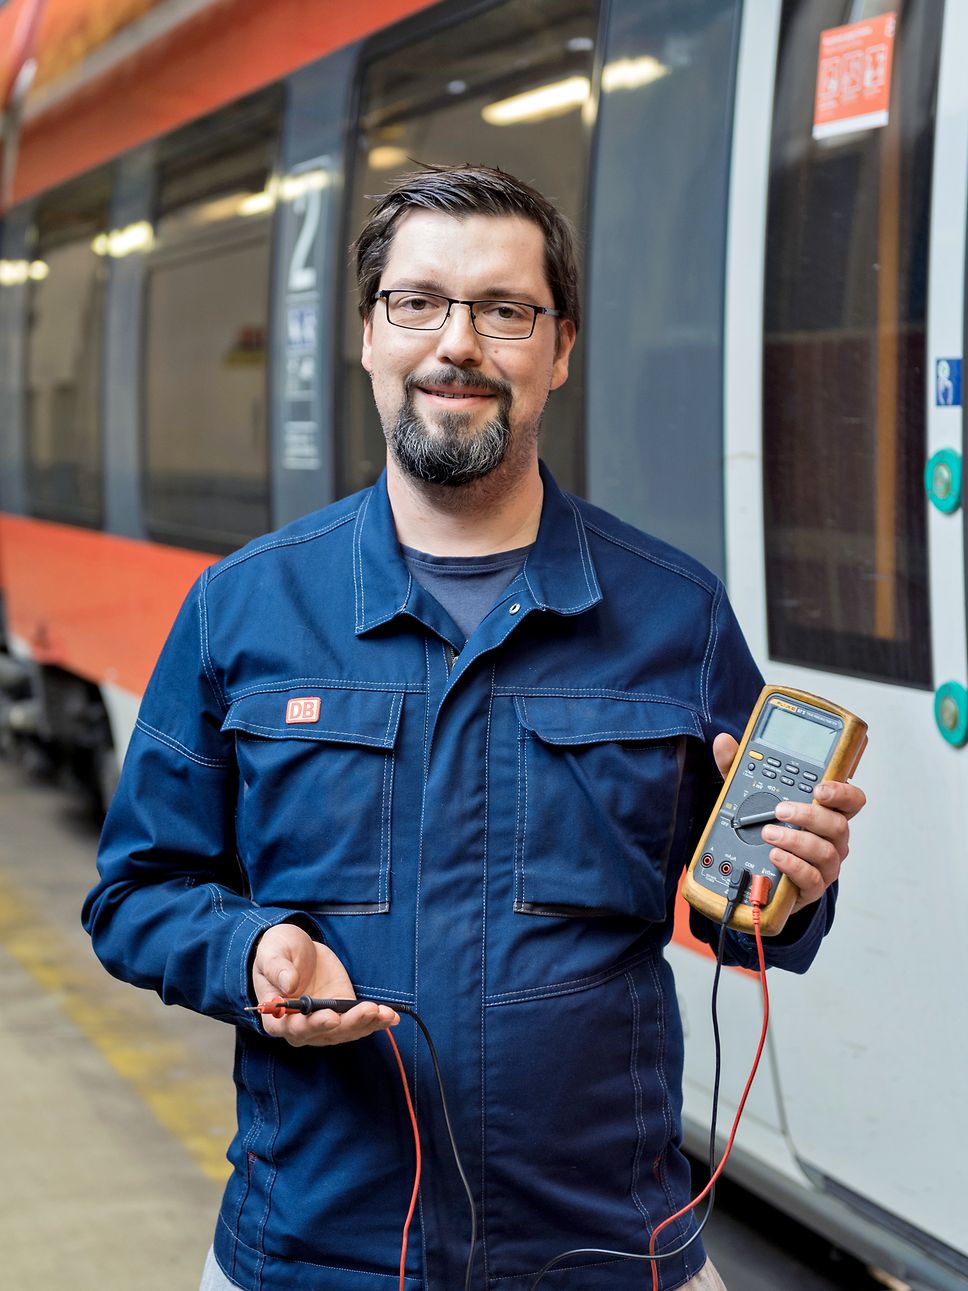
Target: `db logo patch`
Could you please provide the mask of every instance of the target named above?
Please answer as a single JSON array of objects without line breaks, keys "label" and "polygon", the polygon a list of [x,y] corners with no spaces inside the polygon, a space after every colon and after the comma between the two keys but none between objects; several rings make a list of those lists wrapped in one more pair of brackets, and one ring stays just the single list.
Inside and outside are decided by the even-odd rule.
[{"label": "db logo patch", "polygon": [[319,720],[321,701],[320,697],[291,698],[287,705],[285,720],[287,724],[306,723],[313,723]]}]

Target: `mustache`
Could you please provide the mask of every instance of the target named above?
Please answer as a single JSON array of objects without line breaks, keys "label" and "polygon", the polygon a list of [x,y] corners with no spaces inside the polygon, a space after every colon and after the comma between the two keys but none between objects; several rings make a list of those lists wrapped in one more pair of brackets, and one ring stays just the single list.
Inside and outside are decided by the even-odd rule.
[{"label": "mustache", "polygon": [[495,378],[487,377],[477,372],[468,372],[455,367],[446,366],[420,374],[409,373],[404,380],[404,391],[408,400],[416,387],[427,385],[448,385],[456,388],[482,390],[499,397],[509,403],[512,395],[512,387],[508,382]]}]

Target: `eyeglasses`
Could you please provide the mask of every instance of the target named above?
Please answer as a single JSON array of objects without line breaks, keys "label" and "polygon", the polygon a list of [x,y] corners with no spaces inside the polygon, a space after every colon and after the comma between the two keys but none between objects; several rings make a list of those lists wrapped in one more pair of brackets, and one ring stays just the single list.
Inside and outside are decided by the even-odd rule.
[{"label": "eyeglasses", "polygon": [[385,303],[388,321],[395,326],[416,330],[441,330],[447,321],[453,305],[467,305],[474,330],[481,336],[496,339],[529,339],[533,333],[538,315],[562,317],[561,311],[519,302],[498,300],[461,300],[424,292],[409,290],[382,290],[377,292],[374,301],[382,299]]}]

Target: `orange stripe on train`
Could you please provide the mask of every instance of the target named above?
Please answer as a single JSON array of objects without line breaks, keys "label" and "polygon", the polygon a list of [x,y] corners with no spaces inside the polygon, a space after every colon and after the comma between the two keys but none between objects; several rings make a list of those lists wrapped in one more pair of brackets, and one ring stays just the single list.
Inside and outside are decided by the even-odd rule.
[{"label": "orange stripe on train", "polygon": [[195,578],[214,556],[28,518],[0,515],[0,586],[4,587],[8,630],[26,642],[35,660],[55,665],[100,684],[111,683],[140,696],[180,605]]}]

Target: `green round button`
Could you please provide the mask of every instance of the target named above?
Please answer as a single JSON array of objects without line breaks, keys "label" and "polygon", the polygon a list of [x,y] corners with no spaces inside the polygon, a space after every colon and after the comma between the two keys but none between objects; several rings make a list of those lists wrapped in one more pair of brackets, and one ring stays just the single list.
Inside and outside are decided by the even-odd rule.
[{"label": "green round button", "polygon": [[943,738],[955,747],[962,747],[968,740],[968,691],[959,683],[951,681],[945,683],[936,690],[934,707],[937,726]]},{"label": "green round button", "polygon": [[930,500],[942,512],[951,513],[959,507],[961,500],[962,467],[960,454],[952,449],[944,448],[932,455],[925,467],[924,478],[925,489]]}]

